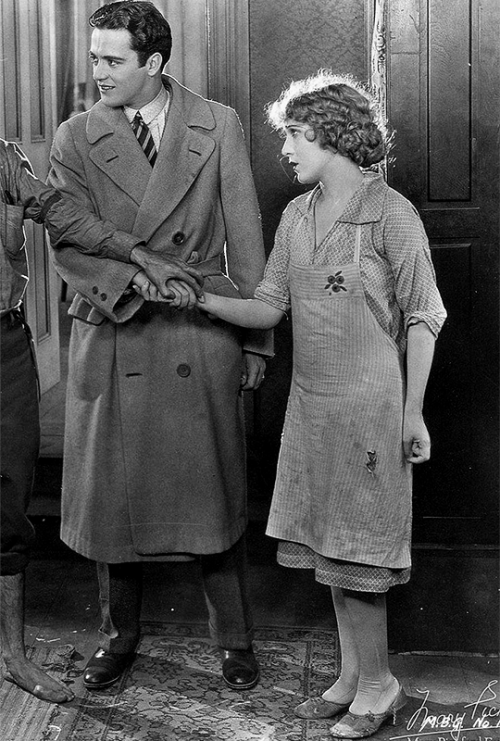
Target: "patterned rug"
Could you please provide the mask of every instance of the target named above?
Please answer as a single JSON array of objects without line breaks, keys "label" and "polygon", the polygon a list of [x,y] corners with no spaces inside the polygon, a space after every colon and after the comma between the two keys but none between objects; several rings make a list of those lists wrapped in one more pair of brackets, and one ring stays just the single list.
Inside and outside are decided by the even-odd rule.
[{"label": "patterned rug", "polygon": [[84,741],[202,741],[209,740],[248,741],[319,741],[327,730],[323,722],[308,730],[293,714],[292,708],[305,694],[321,692],[338,669],[338,642],[336,634],[325,631],[269,628],[257,630],[255,645],[261,667],[262,679],[255,689],[245,692],[235,692],[226,687],[221,679],[219,656],[203,625],[157,626],[149,624],[144,626],[137,658],[118,686],[101,693],[87,693],[86,702],[81,705],[68,737]]},{"label": "patterned rug", "polygon": [[[293,707],[308,696],[321,694],[337,675],[340,665],[337,633],[315,629],[279,627],[261,628],[256,631],[255,648],[261,668],[261,682],[251,691],[235,692],[226,687],[221,679],[219,655],[203,625],[143,624],[143,636],[134,662],[117,685],[100,692],[86,692],[81,679],[86,659],[71,646],[37,647],[30,656],[52,675],[72,686],[77,699],[66,705],[52,705],[40,701],[5,681],[0,686],[2,717],[0,739],[8,741],[334,741],[328,730],[331,724],[329,720],[307,721],[295,718]],[[500,711],[483,705],[442,705],[411,696],[398,726],[384,726],[372,738],[377,741],[500,741]]]}]

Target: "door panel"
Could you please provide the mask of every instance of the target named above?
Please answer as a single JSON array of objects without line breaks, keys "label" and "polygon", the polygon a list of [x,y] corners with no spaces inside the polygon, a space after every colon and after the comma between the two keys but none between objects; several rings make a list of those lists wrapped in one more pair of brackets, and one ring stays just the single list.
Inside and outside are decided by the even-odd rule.
[{"label": "door panel", "polygon": [[449,317],[436,346],[435,361],[426,398],[426,417],[433,441],[432,461],[415,470],[415,539],[420,542],[493,544],[497,542],[498,438],[498,218],[499,158],[497,128],[500,117],[499,98],[491,92],[500,89],[499,59],[500,5],[496,0],[396,0],[388,5],[388,63],[389,85],[388,118],[397,135],[388,168],[389,183],[407,196],[418,208],[428,233],[439,286]]}]

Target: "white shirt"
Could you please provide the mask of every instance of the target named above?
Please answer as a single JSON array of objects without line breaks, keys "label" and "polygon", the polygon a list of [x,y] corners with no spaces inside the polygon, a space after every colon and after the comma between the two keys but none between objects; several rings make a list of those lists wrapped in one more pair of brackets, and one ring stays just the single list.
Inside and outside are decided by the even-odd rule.
[{"label": "white shirt", "polygon": [[[163,85],[158,94],[154,99],[138,110],[139,110],[144,121],[151,133],[157,152],[159,149],[165,126],[170,100],[170,95]],[[138,109],[133,109],[124,105],[124,112],[131,125]]]}]

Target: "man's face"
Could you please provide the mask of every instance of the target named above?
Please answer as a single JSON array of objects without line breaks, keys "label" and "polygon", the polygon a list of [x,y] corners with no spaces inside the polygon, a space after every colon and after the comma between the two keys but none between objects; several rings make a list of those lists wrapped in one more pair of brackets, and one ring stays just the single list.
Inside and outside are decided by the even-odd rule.
[{"label": "man's face", "polygon": [[109,107],[127,106],[138,109],[149,102],[156,94],[154,90],[155,84],[147,63],[144,67],[139,67],[137,53],[130,48],[131,35],[126,29],[95,29],[92,33],[89,55],[93,66],[93,77],[99,89],[102,102]]}]

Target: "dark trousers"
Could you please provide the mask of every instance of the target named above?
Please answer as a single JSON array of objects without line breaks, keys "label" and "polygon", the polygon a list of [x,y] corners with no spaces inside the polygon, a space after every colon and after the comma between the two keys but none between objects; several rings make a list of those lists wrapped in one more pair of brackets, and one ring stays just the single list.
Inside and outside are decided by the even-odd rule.
[{"label": "dark trousers", "polygon": [[[250,647],[253,637],[253,622],[247,594],[246,573],[246,545],[244,536],[224,553],[199,556],[204,592],[209,614],[209,627],[211,636],[218,646],[227,649],[245,649]],[[142,563],[109,564],[97,563],[102,621],[99,644],[103,649],[117,653],[134,652],[140,636],[140,619],[142,596]]]},{"label": "dark trousers", "polygon": [[1,367],[1,429],[1,545],[0,572],[2,576],[19,574],[26,568],[29,558],[29,550],[34,538],[34,530],[26,515],[33,482],[35,468],[38,455],[40,438],[37,377],[28,330],[19,311],[14,311],[1,318],[1,347],[0,351]]}]

